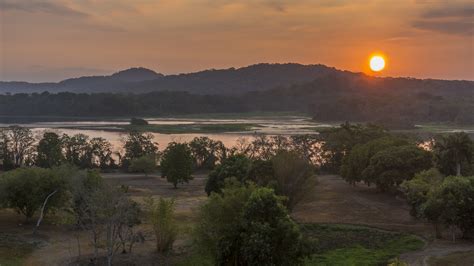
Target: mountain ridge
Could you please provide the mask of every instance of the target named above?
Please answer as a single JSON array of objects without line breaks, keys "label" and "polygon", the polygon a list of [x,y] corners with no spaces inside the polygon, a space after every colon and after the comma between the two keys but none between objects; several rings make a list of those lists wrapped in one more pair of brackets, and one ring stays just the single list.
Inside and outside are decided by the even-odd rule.
[{"label": "mountain ridge", "polygon": [[66,79],[59,82],[31,83],[19,81],[0,82],[0,93],[36,93],[47,91],[52,93],[61,92],[88,93],[144,93],[156,91],[185,91],[196,94],[214,94],[231,95],[242,94],[254,91],[265,91],[277,88],[286,88],[297,85],[302,85],[329,76],[345,76],[356,81],[358,77],[368,78],[377,84],[381,80],[391,83],[399,83],[404,88],[406,84],[424,86],[429,83],[435,87],[466,87],[474,86],[474,81],[462,80],[421,79],[406,77],[374,77],[361,73],[346,71],[320,64],[305,65],[294,63],[260,63],[239,68],[211,69],[196,72],[166,75],[141,67],[135,67],[115,72],[111,75],[97,76],[85,76]]}]

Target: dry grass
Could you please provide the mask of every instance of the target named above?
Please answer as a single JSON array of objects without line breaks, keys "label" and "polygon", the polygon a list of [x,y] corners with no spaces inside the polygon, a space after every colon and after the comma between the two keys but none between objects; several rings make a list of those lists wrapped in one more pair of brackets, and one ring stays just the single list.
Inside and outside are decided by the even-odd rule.
[{"label": "dry grass", "polygon": [[[329,223],[362,224],[385,229],[419,234],[423,236],[430,236],[433,232],[432,226],[416,220],[409,215],[409,206],[401,199],[397,199],[393,196],[380,193],[374,189],[360,186],[352,187],[336,176],[320,176],[314,195],[306,202],[301,204],[295,208],[293,215],[298,221],[306,223]],[[164,179],[154,175],[146,177],[142,175],[134,175],[121,173],[103,174],[107,182],[128,186],[131,197],[139,203],[147,196],[157,197],[176,198],[176,220],[179,225],[180,233],[175,244],[174,253],[167,256],[158,256],[155,251],[153,235],[149,224],[141,224],[138,229],[144,233],[147,241],[142,244],[137,244],[132,255],[128,254],[117,256],[116,265],[170,265],[184,255],[190,244],[190,234],[192,225],[197,221],[196,211],[207,198],[204,188],[206,177],[205,173],[197,174],[190,183],[181,185],[176,189]],[[63,264],[78,255],[76,239],[72,231],[64,226],[54,225],[46,221],[39,232],[44,236],[46,244],[25,255],[26,259],[22,261],[23,265],[46,265]],[[2,210],[0,214],[0,232],[5,232],[9,234],[26,235],[31,234],[32,225],[21,225],[22,217],[10,211]],[[82,254],[92,254],[92,247],[87,233],[78,233]]]}]

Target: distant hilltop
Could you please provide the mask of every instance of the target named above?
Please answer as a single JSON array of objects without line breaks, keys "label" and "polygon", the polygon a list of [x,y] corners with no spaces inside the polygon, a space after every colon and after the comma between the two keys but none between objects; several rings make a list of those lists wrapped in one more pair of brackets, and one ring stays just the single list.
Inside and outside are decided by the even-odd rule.
[{"label": "distant hilltop", "polygon": [[236,95],[274,89],[282,89],[310,84],[316,88],[320,86],[331,87],[335,89],[341,86],[348,88],[378,86],[398,88],[411,88],[417,90],[421,90],[430,88],[437,91],[447,89],[459,91],[467,90],[471,91],[474,87],[474,81],[463,81],[427,80],[408,78],[380,78],[370,77],[363,74],[340,70],[320,64],[314,65],[305,65],[292,63],[282,64],[274,64],[262,63],[240,68],[214,69],[191,73],[172,75],[164,75],[149,69],[140,67],[132,68],[120,71],[108,76],[88,76],[68,79],[55,83],[2,82],[0,82],[0,93],[38,93],[46,91],[53,93],[58,92],[95,93],[111,92],[116,93],[143,93],[157,91],[183,91],[195,94],[224,95]]}]

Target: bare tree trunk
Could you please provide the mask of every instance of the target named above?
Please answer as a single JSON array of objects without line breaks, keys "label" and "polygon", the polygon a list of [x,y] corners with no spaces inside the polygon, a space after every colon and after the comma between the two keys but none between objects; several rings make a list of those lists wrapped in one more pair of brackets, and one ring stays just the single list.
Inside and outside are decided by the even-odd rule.
[{"label": "bare tree trunk", "polygon": [[461,163],[459,162],[457,162],[456,167],[456,174],[457,176],[461,176]]},{"label": "bare tree trunk", "polygon": [[454,243],[456,241],[455,228],[456,227],[452,227],[451,229],[452,233],[452,238]]},{"label": "bare tree trunk", "polygon": [[81,247],[80,243],[79,234],[74,235],[76,236],[77,247],[78,251],[78,258],[81,257]]},{"label": "bare tree trunk", "polygon": [[93,236],[94,252],[94,261],[97,261],[98,257],[98,237],[97,233],[93,230]]},{"label": "bare tree trunk", "polygon": [[33,234],[36,234],[42,220],[44,216],[44,213],[46,205],[50,197],[52,197],[58,190],[56,189],[46,197],[45,201],[43,203],[41,210],[40,216],[38,220],[35,228],[34,229]]}]

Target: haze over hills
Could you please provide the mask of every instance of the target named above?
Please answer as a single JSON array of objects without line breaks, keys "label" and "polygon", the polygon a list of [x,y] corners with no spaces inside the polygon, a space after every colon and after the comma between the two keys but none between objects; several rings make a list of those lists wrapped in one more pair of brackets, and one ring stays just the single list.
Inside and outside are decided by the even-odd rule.
[{"label": "haze over hills", "polygon": [[85,92],[89,93],[100,92],[128,92],[139,93],[155,91],[186,91],[198,94],[237,94],[252,91],[266,90],[277,87],[281,87],[308,82],[325,75],[336,72],[339,70],[321,65],[275,64],[259,64],[237,69],[233,68],[218,70],[205,70],[199,72],[166,76],[144,68],[133,68],[121,71],[108,76],[92,76],[67,79],[57,83],[0,82],[0,93],[27,93],[47,91],[52,92]]},{"label": "haze over hills", "polygon": [[339,70],[322,65],[278,64],[259,64],[237,69],[209,70],[193,73],[166,76],[144,68],[134,68],[118,72],[109,76],[100,76],[73,78],[56,83],[44,83],[4,82],[0,83],[0,92],[5,93],[37,93],[32,95],[0,95],[0,115],[49,116],[59,113],[65,116],[153,116],[194,113],[269,111],[294,111],[308,114],[320,121],[393,121],[397,126],[419,122],[452,122],[466,124],[474,123],[474,81],[458,81],[406,78],[374,77],[363,74]]},{"label": "haze over hills", "polygon": [[[309,83],[317,84],[317,80],[331,83],[331,77],[347,77],[355,82],[348,87],[370,87],[375,86],[392,87],[396,89],[411,89],[422,90],[427,87],[440,93],[446,89],[455,90],[458,94],[462,90],[471,90],[474,86],[472,81],[423,80],[408,78],[371,78],[361,82],[367,75],[340,70],[322,65],[280,64],[258,64],[236,69],[234,68],[215,70],[208,70],[192,73],[173,75],[164,75],[145,68],[132,68],[118,72],[108,76],[92,76],[67,79],[56,83],[0,82],[0,93],[28,93],[48,91],[52,93],[59,92],[93,93],[106,92],[135,93],[143,93],[157,91],[185,91],[195,94],[208,94],[235,95],[255,91],[263,91],[278,88],[282,88]],[[451,93],[446,91],[442,94]]]}]

